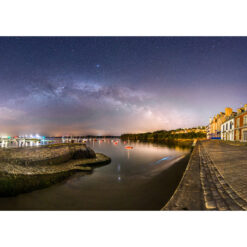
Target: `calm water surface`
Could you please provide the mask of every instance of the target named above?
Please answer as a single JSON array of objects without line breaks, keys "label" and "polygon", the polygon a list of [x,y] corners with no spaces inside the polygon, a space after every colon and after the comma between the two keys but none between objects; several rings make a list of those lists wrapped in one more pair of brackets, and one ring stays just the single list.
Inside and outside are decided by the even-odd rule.
[{"label": "calm water surface", "polygon": [[188,154],[190,150],[188,148],[170,147],[164,145],[151,143],[130,143],[134,148],[130,150],[123,148],[126,144],[120,141],[117,145],[109,139],[104,141],[88,141],[87,144],[97,152],[103,153],[111,157],[112,162],[105,166],[95,168],[92,174],[78,173],[70,177],[63,182],[44,189],[34,191],[30,193],[21,194],[15,197],[4,198],[0,198],[0,209],[11,210],[157,210],[161,209],[170,197],[180,180],[183,172],[186,165],[186,161],[181,162],[181,159]]}]

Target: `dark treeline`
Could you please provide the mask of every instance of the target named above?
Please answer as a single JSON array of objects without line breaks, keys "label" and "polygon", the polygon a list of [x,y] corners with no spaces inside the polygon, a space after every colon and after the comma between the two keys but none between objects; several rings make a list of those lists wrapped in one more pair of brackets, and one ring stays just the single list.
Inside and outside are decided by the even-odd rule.
[{"label": "dark treeline", "polygon": [[206,137],[206,133],[202,132],[204,131],[196,132],[192,131],[188,133],[171,133],[175,131],[168,131],[162,130],[160,131],[151,132],[136,134],[125,134],[121,135],[121,139],[138,140],[147,140],[160,141],[170,139],[187,139],[200,138],[204,138]]}]

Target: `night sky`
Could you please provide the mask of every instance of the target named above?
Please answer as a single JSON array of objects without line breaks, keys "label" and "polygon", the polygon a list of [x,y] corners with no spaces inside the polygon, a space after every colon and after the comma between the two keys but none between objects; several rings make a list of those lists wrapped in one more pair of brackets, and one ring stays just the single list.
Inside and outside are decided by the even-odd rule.
[{"label": "night sky", "polygon": [[208,124],[209,117],[221,111],[229,105],[235,109],[247,103],[247,38],[183,37],[35,37],[0,37],[0,135],[22,135],[27,134],[58,135],[85,135],[89,134],[100,135],[118,135],[122,133],[152,131],[164,129],[173,129],[181,127],[190,127]]}]

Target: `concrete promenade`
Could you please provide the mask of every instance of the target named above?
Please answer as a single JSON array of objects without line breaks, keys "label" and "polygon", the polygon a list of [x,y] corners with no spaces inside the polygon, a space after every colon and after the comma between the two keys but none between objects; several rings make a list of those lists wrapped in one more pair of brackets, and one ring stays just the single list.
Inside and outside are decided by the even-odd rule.
[{"label": "concrete promenade", "polygon": [[162,210],[247,210],[247,146],[238,145],[238,146],[229,144],[214,140],[202,141],[198,142],[192,153],[191,157],[183,177],[177,189],[172,197]]}]

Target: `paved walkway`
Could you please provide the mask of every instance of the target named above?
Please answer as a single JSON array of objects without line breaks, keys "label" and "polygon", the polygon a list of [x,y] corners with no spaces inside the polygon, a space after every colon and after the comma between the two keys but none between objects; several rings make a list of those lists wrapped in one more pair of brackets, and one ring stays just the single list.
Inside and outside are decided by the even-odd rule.
[{"label": "paved walkway", "polygon": [[[164,210],[243,210],[247,210],[247,146],[237,146],[231,145],[218,141],[211,140],[198,143],[193,151],[190,162],[178,187],[173,196],[163,209]],[[187,179],[193,175],[194,175],[193,180]]]},{"label": "paved walkway", "polygon": [[[200,144],[201,160],[201,176],[202,184],[204,187],[204,196],[206,204],[206,208],[210,209],[227,210],[247,210],[247,146],[236,146],[217,141],[205,141]],[[210,191],[208,190],[210,185]]]}]

